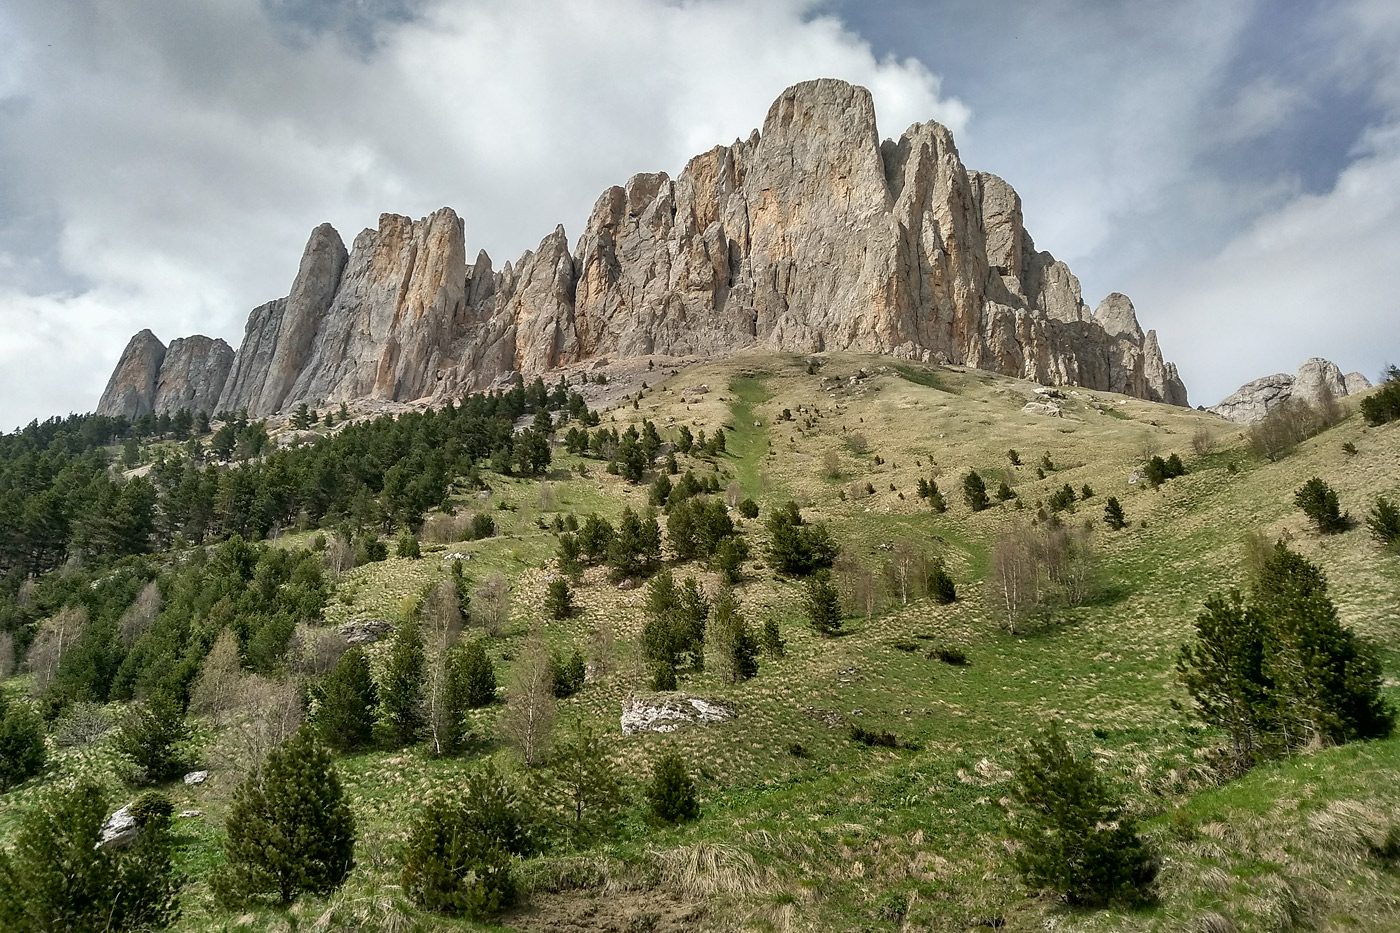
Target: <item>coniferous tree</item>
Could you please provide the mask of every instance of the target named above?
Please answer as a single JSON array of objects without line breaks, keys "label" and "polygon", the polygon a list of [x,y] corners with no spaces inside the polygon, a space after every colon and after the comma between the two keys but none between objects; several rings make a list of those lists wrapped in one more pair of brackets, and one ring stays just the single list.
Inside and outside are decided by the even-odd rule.
[{"label": "coniferous tree", "polygon": [[1295,493],[1294,501],[1297,507],[1312,520],[1319,534],[1331,534],[1345,531],[1349,523],[1349,516],[1345,516],[1340,512],[1339,501],[1336,491],[1318,477],[1312,477]]},{"label": "coniferous tree", "polygon": [[583,843],[607,834],[615,827],[620,816],[623,802],[622,789],[616,777],[616,767],[599,732],[578,721],[563,740],[556,743],[548,770],[545,792],[561,813],[561,832],[570,844]]},{"label": "coniferous tree", "polygon": [[770,617],[764,621],[762,632],[762,641],[764,652],[771,658],[782,658],[785,653],[785,643],[781,636],[780,630],[777,620]]},{"label": "coniferous tree", "polygon": [[183,774],[190,763],[189,745],[192,733],[179,706],[165,694],[156,694],[147,702],[138,704],[129,709],[121,726],[117,732],[115,746],[118,751],[133,762],[139,770],[138,779],[145,783],[160,783]]},{"label": "coniferous tree", "polygon": [[969,470],[963,479],[963,489],[965,501],[972,511],[977,512],[984,510],[990,505],[984,481],[975,470]]},{"label": "coniferous tree", "polygon": [[303,728],[269,754],[261,768],[249,774],[235,790],[226,825],[228,834],[224,846],[227,867],[214,879],[215,893],[222,902],[231,906],[268,900],[285,905],[304,892],[325,895],[339,887],[354,865],[355,821],[344,796],[331,756],[311,731]]},{"label": "coniferous tree", "polygon": [[716,600],[713,623],[710,627],[714,634],[712,640],[721,662],[721,671],[731,683],[739,683],[756,675],[758,671],[758,660],[759,642],[739,608],[732,591],[725,587]]},{"label": "coniferous tree", "polygon": [[371,742],[378,700],[377,689],[371,675],[368,660],[360,646],[352,646],[339,659],[334,669],[313,686],[311,693],[315,704],[313,722],[323,741],[336,751],[347,752],[366,746]]},{"label": "coniferous tree", "polygon": [[164,928],[178,916],[177,894],[182,880],[173,870],[169,820],[171,808],[167,800],[163,806],[131,807],[139,825],[136,840],[120,850],[98,847],[108,806],[102,787],[86,780],[71,789],[53,791],[21,818],[11,849],[0,851],[0,928],[9,933],[50,933],[54,931],[116,931]]},{"label": "coniferous tree", "polygon": [[947,572],[946,565],[941,557],[936,557],[930,562],[927,586],[928,595],[938,604],[948,604],[957,600],[957,595],[955,583]]},{"label": "coniferous tree", "polygon": [[416,620],[409,618],[400,622],[394,632],[380,694],[381,709],[396,741],[403,746],[416,741],[424,725],[422,702],[425,667],[425,653],[421,631]]},{"label": "coniferous tree", "polygon": [[1378,496],[1374,507],[1367,519],[1367,525],[1372,535],[1384,547],[1391,550],[1400,550],[1400,510],[1395,503],[1384,496]]},{"label": "coniferous tree", "polygon": [[581,651],[576,648],[565,658],[551,654],[550,661],[553,695],[559,699],[564,699],[573,696],[581,690],[585,679],[586,665]]},{"label": "coniferous tree", "polygon": [[555,577],[549,582],[545,598],[545,609],[552,619],[559,620],[570,618],[575,612],[572,595],[567,581],[563,576]]},{"label": "coniferous tree", "polygon": [[947,508],[946,501],[935,480],[929,480],[929,488],[928,497],[932,510],[936,513],[941,514],[946,512]]},{"label": "coniferous tree", "polygon": [[842,617],[839,594],[826,572],[812,576],[808,584],[804,608],[814,629],[821,635],[832,635],[840,630]]},{"label": "coniferous tree", "polygon": [[46,763],[47,755],[42,719],[25,705],[9,702],[0,689],[0,792],[6,791],[42,771]]},{"label": "coniferous tree", "polygon": [[646,795],[652,817],[661,823],[672,824],[689,821],[698,817],[700,813],[695,784],[687,770],[684,762],[675,752],[668,752],[656,761]]},{"label": "coniferous tree", "polygon": [[1032,739],[1027,750],[1018,752],[1007,832],[1020,846],[1012,861],[1027,885],[1053,890],[1074,905],[1097,906],[1113,902],[1136,904],[1151,900],[1150,885],[1156,874],[1156,860],[1136,831],[1135,822],[1087,757],[1075,756],[1053,722],[1042,738]]},{"label": "coniferous tree", "polygon": [[459,647],[461,674],[463,681],[463,700],[468,708],[481,708],[495,703],[498,684],[493,664],[486,652],[484,642],[479,639]]},{"label": "coniferous tree", "polygon": [[417,539],[409,528],[405,527],[401,531],[396,542],[396,556],[402,558],[417,559],[421,557],[421,549]]},{"label": "coniferous tree", "polygon": [[415,903],[426,909],[480,919],[493,915],[514,904],[519,894],[513,866],[514,858],[535,851],[533,813],[521,795],[490,764],[469,776],[460,797],[432,800],[421,812],[410,832],[401,875],[402,888]]},{"label": "coniferous tree", "polygon": [[1116,497],[1110,497],[1106,500],[1104,512],[1104,521],[1113,531],[1121,530],[1128,525],[1121,505]]}]

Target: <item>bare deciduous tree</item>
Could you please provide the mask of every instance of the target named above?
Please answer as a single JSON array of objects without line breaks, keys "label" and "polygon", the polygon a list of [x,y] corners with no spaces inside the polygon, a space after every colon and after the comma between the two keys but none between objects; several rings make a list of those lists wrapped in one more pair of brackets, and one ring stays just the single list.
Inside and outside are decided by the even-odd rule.
[{"label": "bare deciduous tree", "polygon": [[525,645],[512,670],[507,689],[507,702],[500,721],[501,735],[520,752],[526,765],[532,767],[542,760],[546,751],[557,711],[554,689],[554,673],[548,648],[538,633],[533,633]]},{"label": "bare deciduous tree", "polygon": [[13,652],[13,639],[11,634],[7,632],[0,632],[0,680],[7,678],[13,674],[15,669],[15,660]]},{"label": "bare deciduous tree", "polygon": [[87,628],[89,619],[86,607],[64,607],[58,613],[42,622],[27,655],[26,666],[34,675],[32,690],[35,696],[41,695],[48,687],[57,672],[65,653]]},{"label": "bare deciduous tree", "polygon": [[218,725],[227,725],[229,716],[236,712],[242,699],[243,681],[246,675],[241,666],[237,640],[233,633],[226,629],[220,633],[205,659],[190,694],[190,712],[196,715],[207,716]]},{"label": "bare deciduous tree", "polygon": [[499,634],[509,619],[510,615],[510,604],[509,585],[503,573],[494,571],[485,576],[478,585],[473,595],[471,610],[474,622],[484,627],[493,634]]},{"label": "bare deciduous tree", "polygon": [[1039,602],[1039,585],[1035,546],[1027,529],[1018,529],[1000,535],[993,548],[991,561],[993,577],[1005,612],[1005,625],[1009,632],[1016,634],[1018,624],[1029,610]]},{"label": "bare deciduous tree", "polygon": [[298,623],[288,647],[287,655],[292,668],[297,673],[309,676],[321,676],[331,671],[349,646],[343,636],[333,628]]},{"label": "bare deciduous tree", "polygon": [[146,631],[160,613],[163,603],[159,588],[155,581],[150,581],[140,592],[131,605],[122,616],[119,622],[120,637],[125,648],[130,649],[140,635]]},{"label": "bare deciduous tree", "polygon": [[615,632],[610,621],[603,619],[594,628],[590,641],[590,652],[595,676],[600,677],[604,676],[612,670],[615,664]]},{"label": "bare deciduous tree", "polygon": [[884,583],[871,567],[856,559],[843,554],[838,558],[834,569],[837,583],[842,595],[845,610],[851,615],[865,615],[869,620],[884,607]]},{"label": "bare deciduous tree", "polygon": [[459,639],[462,628],[462,617],[454,583],[448,579],[435,587],[425,600],[422,614],[427,630],[425,683],[423,693],[424,717],[435,755],[446,754],[455,743],[459,711],[452,695],[448,653]]}]

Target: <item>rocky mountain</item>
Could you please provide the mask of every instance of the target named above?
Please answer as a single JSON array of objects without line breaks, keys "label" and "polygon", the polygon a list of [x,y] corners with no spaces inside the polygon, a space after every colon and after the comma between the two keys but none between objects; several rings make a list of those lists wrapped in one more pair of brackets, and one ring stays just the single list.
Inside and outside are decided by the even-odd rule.
[{"label": "rocky mountain", "polygon": [[[786,351],[865,350],[925,361],[961,364],[1051,384],[1076,384],[1184,406],[1188,396],[1174,366],[1164,360],[1154,331],[1143,332],[1128,297],[1111,294],[1091,313],[1069,268],[1035,246],[1023,223],[1020,198],[1005,180],[964,168],[949,130],[933,122],[912,125],[897,141],[880,141],[869,91],[825,78],[790,87],[771,107],[761,131],[693,158],[675,180],[664,173],[641,174],[602,193],[572,250],[562,226],[499,272],[484,251],[467,263],[463,221],[447,207],[420,221],[385,213],[377,229],[360,232],[348,252],[329,224],[313,230],[289,295],[255,309],[226,380],[213,368],[200,385],[216,388],[217,408],[270,414],[304,401],[318,405],[361,399],[442,399],[485,387],[512,370],[531,375],[599,356],[680,355],[716,357],[749,347]],[[155,394],[149,385],[154,337],[143,331],[120,361],[98,411],[127,413]]]},{"label": "rocky mountain", "polygon": [[151,413],[161,414],[186,409],[213,412],[235,359],[235,353],[225,341],[199,335],[176,339],[167,347],[148,329],[144,329],[130,339],[111,377],[97,408],[97,413],[132,418]]},{"label": "rocky mountain", "polygon": [[1224,400],[1207,410],[1240,424],[1252,424],[1261,421],[1273,410],[1289,398],[1295,398],[1313,405],[1330,398],[1334,400],[1369,389],[1372,384],[1362,373],[1354,372],[1343,375],[1335,364],[1323,358],[1310,358],[1303,363],[1294,375],[1283,373],[1266,376],[1247,383]]}]

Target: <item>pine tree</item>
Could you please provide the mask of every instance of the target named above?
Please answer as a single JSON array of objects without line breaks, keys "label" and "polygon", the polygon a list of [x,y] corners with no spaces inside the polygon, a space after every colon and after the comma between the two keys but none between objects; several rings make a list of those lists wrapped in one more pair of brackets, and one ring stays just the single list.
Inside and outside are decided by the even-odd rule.
[{"label": "pine tree", "polygon": [[1127,524],[1122,507],[1116,497],[1110,497],[1106,500],[1104,512],[1104,521],[1113,531],[1122,530]]},{"label": "pine tree", "polygon": [[764,621],[762,632],[762,643],[765,654],[771,658],[782,658],[785,653],[785,643],[781,636],[778,621],[770,617]]},{"label": "pine tree", "polygon": [[1319,534],[1331,534],[1345,531],[1349,524],[1349,516],[1344,516],[1340,511],[1338,496],[1334,489],[1319,478],[1313,476],[1295,494],[1294,500],[1297,507],[1312,520]]},{"label": "pine tree", "polygon": [[561,620],[569,618],[574,614],[575,610],[568,581],[563,576],[556,576],[549,582],[545,598],[545,609],[552,619]]},{"label": "pine tree", "polygon": [[695,783],[690,776],[682,759],[675,752],[668,752],[654,763],[652,778],[646,790],[646,796],[652,817],[661,823],[672,824],[694,820],[700,813]]},{"label": "pine tree", "polygon": [[486,652],[484,642],[479,639],[459,647],[461,675],[463,679],[463,700],[468,708],[481,708],[495,703],[498,684],[493,664]]},{"label": "pine tree", "polygon": [[721,662],[720,670],[731,683],[739,683],[755,676],[758,671],[757,655],[759,648],[758,640],[740,610],[731,589],[726,588],[721,593],[715,603],[712,641]]},{"label": "pine tree", "polygon": [[935,557],[930,563],[927,584],[927,591],[929,595],[937,604],[948,604],[957,600],[957,595],[955,583],[947,571],[945,563],[941,557]]},{"label": "pine tree", "polygon": [[226,824],[228,834],[224,846],[227,868],[213,880],[220,901],[230,906],[269,900],[285,905],[304,892],[325,895],[339,887],[354,865],[355,821],[344,796],[330,753],[317,741],[312,730],[303,729],[269,754],[265,762],[236,788]]},{"label": "pine tree", "polygon": [[367,746],[371,742],[378,699],[377,690],[371,675],[368,660],[361,648],[355,645],[341,655],[334,669],[313,686],[311,693],[315,706],[313,722],[322,740],[333,749],[344,752]]},{"label": "pine tree", "polygon": [[139,771],[139,780],[145,783],[160,783],[183,774],[190,763],[189,746],[192,733],[178,705],[164,694],[156,694],[148,701],[130,708],[116,736],[115,746],[117,751],[135,763]]},{"label": "pine tree", "polygon": [[53,791],[22,816],[10,850],[0,850],[0,928],[9,933],[49,933],[53,931],[115,931],[164,928],[178,916],[178,889],[182,881],[173,869],[169,824],[170,806],[131,808],[138,821],[138,838],[123,849],[98,848],[108,805],[103,790],[96,783],[85,781],[70,789]]},{"label": "pine tree", "polygon": [[418,623],[412,619],[404,619],[395,629],[380,693],[381,709],[397,742],[402,745],[410,744],[417,740],[424,725],[422,705],[425,665],[424,645]]},{"label": "pine tree", "polygon": [[42,771],[46,762],[47,754],[42,720],[26,706],[19,704],[11,704],[0,689],[0,792],[6,791]]},{"label": "pine tree", "polygon": [[962,482],[965,501],[973,512],[978,512],[984,510],[990,505],[984,480],[974,470],[969,470]]},{"label": "pine tree", "polygon": [[1384,547],[1391,550],[1400,550],[1400,510],[1395,503],[1383,496],[1378,496],[1375,507],[1367,518],[1367,525],[1373,536]]},{"label": "pine tree", "polygon": [[821,635],[831,635],[840,631],[842,615],[838,590],[831,582],[829,573],[813,575],[808,584],[804,608],[814,629]]},{"label": "pine tree", "polygon": [[932,509],[935,513],[940,514],[945,513],[947,509],[946,501],[935,480],[929,480],[929,487],[928,498]]},{"label": "pine tree", "polygon": [[401,531],[396,542],[396,556],[400,558],[417,559],[421,557],[421,549],[417,539],[409,528],[405,527]]},{"label": "pine tree", "polygon": [[580,844],[607,834],[615,827],[620,816],[623,802],[622,789],[616,777],[616,767],[599,732],[578,721],[564,739],[557,743],[548,769],[548,778],[544,786],[546,795],[562,813],[561,830],[569,844]]},{"label": "pine tree", "polygon": [[1113,902],[1136,904],[1150,900],[1150,885],[1156,873],[1156,863],[1148,847],[1137,834],[1134,821],[1105,781],[1098,775],[1090,758],[1074,756],[1053,721],[1043,737],[1031,740],[1029,748],[1018,753],[1014,785],[1010,793],[1009,835],[1021,846],[1012,859],[1017,870],[1029,886],[1053,890],[1074,905],[1097,906]]},{"label": "pine tree", "polygon": [[459,799],[437,799],[426,805],[412,827],[404,855],[401,881],[404,891],[417,904],[426,909],[478,919],[489,917],[516,903],[519,889],[514,876],[514,857],[530,854],[534,849],[533,816],[523,797],[490,764],[469,776]]}]

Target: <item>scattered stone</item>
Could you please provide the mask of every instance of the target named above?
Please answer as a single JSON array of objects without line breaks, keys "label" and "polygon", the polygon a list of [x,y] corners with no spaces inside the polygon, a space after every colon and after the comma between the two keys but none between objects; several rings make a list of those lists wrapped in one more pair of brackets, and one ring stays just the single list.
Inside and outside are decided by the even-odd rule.
[{"label": "scattered stone", "polygon": [[471,554],[460,552],[452,552],[445,555],[444,560],[447,561],[455,561],[459,560],[466,561],[471,559]]},{"label": "scattered stone", "polygon": [[196,809],[189,809],[181,811],[177,814],[177,818],[182,819],[189,819],[202,818],[204,815],[204,811]]},{"label": "scattered stone", "polygon": [[631,735],[640,732],[670,733],[688,723],[700,725],[721,722],[734,718],[735,714],[729,707],[701,698],[682,695],[666,696],[630,697],[622,704],[621,727],[623,735]]},{"label": "scattered stone", "polygon": [[346,641],[350,645],[358,645],[375,643],[386,637],[393,631],[394,625],[390,621],[378,619],[363,619],[345,623],[338,627],[337,631]]},{"label": "scattered stone", "polygon": [[1023,413],[1053,417],[1062,417],[1061,409],[1056,405],[1050,402],[1033,402],[1026,403],[1021,410]]},{"label": "scattered stone", "polygon": [[1034,394],[1041,398],[1049,398],[1056,399],[1063,398],[1063,394],[1056,388],[1051,386],[1039,386],[1034,389]]},{"label": "scattered stone", "polygon": [[621,591],[626,591],[635,590],[639,585],[638,581],[633,578],[629,577],[624,579],[617,584],[617,589]]},{"label": "scattered stone", "polygon": [[183,778],[184,784],[188,786],[198,785],[207,781],[209,774],[209,770],[199,770],[185,774]]},{"label": "scattered stone", "polygon": [[1135,470],[1130,475],[1128,479],[1128,485],[1135,485],[1141,481],[1143,475],[1141,470]]},{"label": "scattered stone", "polygon": [[129,811],[130,804],[116,811],[105,820],[101,828],[101,836],[95,848],[106,851],[123,848],[135,840],[139,834],[139,828],[136,817]]}]

